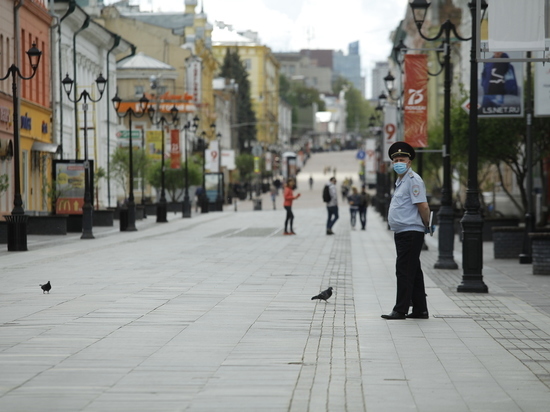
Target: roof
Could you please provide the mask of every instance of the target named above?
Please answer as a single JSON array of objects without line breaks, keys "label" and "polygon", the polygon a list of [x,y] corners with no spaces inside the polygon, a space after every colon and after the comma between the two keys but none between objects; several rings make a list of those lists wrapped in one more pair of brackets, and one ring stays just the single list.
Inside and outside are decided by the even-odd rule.
[{"label": "roof", "polygon": [[244,36],[233,30],[230,27],[226,26],[222,28],[217,25],[215,25],[212,32],[212,44],[216,46],[217,45],[223,45],[246,46],[255,46],[258,44],[253,40]]},{"label": "roof", "polygon": [[124,17],[140,21],[152,25],[169,29],[180,29],[184,27],[189,27],[193,26],[194,20],[194,15],[190,14],[171,12],[141,12],[137,13],[133,12],[127,12],[121,11],[121,15]]},{"label": "roof", "polygon": [[135,55],[125,58],[117,62],[117,69],[145,69],[168,70],[176,70],[173,66],[158,60],[152,57],[148,56],[141,52],[140,52]]}]

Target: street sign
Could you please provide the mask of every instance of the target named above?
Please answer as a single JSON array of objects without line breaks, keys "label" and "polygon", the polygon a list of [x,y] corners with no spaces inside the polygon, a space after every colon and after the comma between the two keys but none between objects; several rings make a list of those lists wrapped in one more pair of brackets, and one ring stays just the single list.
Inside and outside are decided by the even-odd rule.
[{"label": "street sign", "polygon": [[[128,139],[130,135],[130,131],[128,130],[124,130],[117,132],[117,137],[125,139]],[[133,130],[131,134],[132,135],[132,139],[137,139],[141,138],[141,132],[138,130]]]},{"label": "street sign", "polygon": [[365,151],[361,150],[359,150],[356,155],[356,158],[360,160],[361,160],[365,159],[366,155]]},{"label": "street sign", "polygon": [[261,156],[263,152],[262,147],[259,145],[254,145],[252,149],[252,155],[255,156]]}]

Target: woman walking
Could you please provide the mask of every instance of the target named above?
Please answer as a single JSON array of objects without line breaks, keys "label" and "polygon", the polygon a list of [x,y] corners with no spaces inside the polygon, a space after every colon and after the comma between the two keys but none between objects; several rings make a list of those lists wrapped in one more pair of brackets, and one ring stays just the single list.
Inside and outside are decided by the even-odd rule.
[{"label": "woman walking", "polygon": [[[291,177],[287,182],[284,189],[284,207],[286,211],[286,216],[284,230],[284,235],[293,235],[297,234],[293,230],[293,222],[294,216],[292,210],[292,201],[300,197],[300,192],[295,197],[293,191],[296,187],[295,180]],[[290,231],[287,230],[290,229]]]},{"label": "woman walking", "polygon": [[350,208],[350,221],[352,229],[354,230],[356,225],[357,212],[358,212],[360,204],[360,196],[356,187],[352,187],[352,194],[348,196],[348,201]]}]

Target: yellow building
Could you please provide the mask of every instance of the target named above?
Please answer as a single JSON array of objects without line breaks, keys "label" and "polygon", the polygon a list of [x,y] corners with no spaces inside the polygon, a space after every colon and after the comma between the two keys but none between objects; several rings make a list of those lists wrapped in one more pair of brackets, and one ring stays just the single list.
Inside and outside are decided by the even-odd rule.
[{"label": "yellow building", "polygon": [[257,124],[257,140],[265,145],[277,142],[278,131],[279,85],[279,73],[280,65],[269,47],[262,45],[255,39],[253,34],[248,37],[233,31],[229,26],[219,23],[212,32],[212,51],[218,63],[222,64],[228,48],[233,51],[237,51],[248,72],[251,90],[252,107],[256,114]]},{"label": "yellow building", "polygon": [[[210,124],[215,121],[214,100],[212,81],[218,66],[210,50],[210,37],[211,29],[203,13],[196,14],[194,10],[196,6],[196,0],[186,0],[186,13],[137,12],[133,9],[126,10],[115,6],[109,6],[102,9],[100,20],[106,28],[120,35],[124,38],[131,39],[136,46],[136,50],[167,64],[173,67],[177,75],[176,79],[166,84],[174,90],[163,89],[170,94],[183,96],[187,94],[199,99],[193,101],[196,112],[192,113],[200,118],[200,130],[210,130]],[[138,99],[136,90],[141,90],[146,93],[151,93],[149,82],[142,78],[133,87],[134,92],[130,92],[127,96],[120,95],[121,99]],[[196,61],[200,66],[200,78],[193,80],[192,75],[188,69],[192,61]],[[200,94],[194,94],[191,89],[194,85],[200,88]],[[116,56],[121,59],[126,56]],[[162,88],[162,79],[159,84]],[[133,89],[127,87],[127,91]]]}]

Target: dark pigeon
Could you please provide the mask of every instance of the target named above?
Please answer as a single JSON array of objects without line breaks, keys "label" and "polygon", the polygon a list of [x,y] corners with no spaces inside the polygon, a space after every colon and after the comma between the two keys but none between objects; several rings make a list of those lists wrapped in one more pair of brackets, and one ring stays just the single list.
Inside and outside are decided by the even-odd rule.
[{"label": "dark pigeon", "polygon": [[42,290],[43,290],[43,294],[47,292],[48,292],[48,295],[50,290],[51,290],[51,285],[49,280],[46,284],[44,284],[40,285]]},{"label": "dark pigeon", "polygon": [[331,287],[329,287],[329,288],[323,291],[319,294],[315,296],[312,297],[311,300],[319,299],[320,300],[324,300],[325,302],[332,296],[332,292],[333,288]]}]

